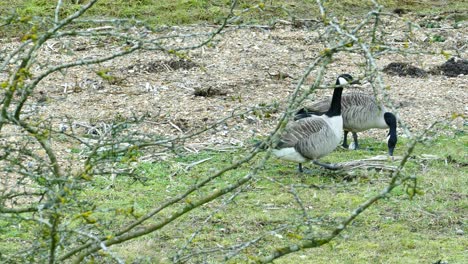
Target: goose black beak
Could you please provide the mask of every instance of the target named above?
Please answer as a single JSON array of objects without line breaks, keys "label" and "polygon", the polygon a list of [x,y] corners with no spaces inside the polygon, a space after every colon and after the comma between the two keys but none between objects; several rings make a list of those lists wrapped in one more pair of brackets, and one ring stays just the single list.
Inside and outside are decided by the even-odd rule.
[{"label": "goose black beak", "polygon": [[350,83],[352,84],[360,84],[362,83],[358,80],[355,80]]},{"label": "goose black beak", "polygon": [[394,153],[394,148],[389,148],[388,152],[389,156],[393,159],[391,160],[394,160],[393,151]]}]

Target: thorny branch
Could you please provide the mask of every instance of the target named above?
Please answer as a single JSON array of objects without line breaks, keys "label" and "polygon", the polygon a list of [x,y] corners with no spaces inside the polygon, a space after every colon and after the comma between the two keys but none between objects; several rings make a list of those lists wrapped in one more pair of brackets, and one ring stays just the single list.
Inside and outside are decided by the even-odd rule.
[{"label": "thorny branch", "polygon": [[[16,171],[8,166],[8,162],[18,162],[4,158],[1,165],[3,170],[14,178],[16,174],[22,175],[28,184],[30,180],[41,180],[39,186],[30,185],[31,191],[18,192],[18,195],[2,192],[0,199],[0,213],[11,214],[21,214],[39,211],[43,223],[47,223],[49,230],[49,250],[47,258],[49,263],[55,263],[59,245],[63,240],[63,235],[61,229],[64,211],[60,211],[63,203],[67,200],[70,191],[79,190],[79,179],[87,176],[78,171],[79,178],[69,175],[62,169],[50,140],[54,132],[47,126],[38,125],[22,119],[21,114],[26,103],[35,89],[42,80],[54,73],[65,69],[96,64],[111,60],[145,49],[171,53],[177,50],[183,50],[196,49],[209,43],[215,36],[220,34],[232,17],[237,1],[232,1],[229,12],[222,24],[211,33],[201,36],[203,39],[197,44],[190,46],[183,47],[165,48],[154,41],[153,48],[148,47],[145,36],[131,39],[132,43],[131,47],[123,47],[121,51],[93,59],[82,59],[72,62],[55,65],[43,65],[38,69],[46,68],[41,72],[32,74],[31,69],[36,62],[36,57],[39,51],[48,41],[66,36],[73,37],[78,35],[75,30],[61,32],[62,29],[69,26],[95,4],[98,0],[90,0],[77,11],[71,15],[61,20],[59,19],[63,1],[58,0],[55,9],[53,23],[51,28],[42,33],[34,33],[13,51],[2,58],[1,70],[9,75],[8,81],[2,83],[3,93],[1,104],[0,131],[15,126],[22,130],[22,136],[26,138],[33,138],[44,152],[48,160],[35,160],[46,163],[44,168],[49,168],[50,175],[55,176],[50,178],[47,171],[43,176],[34,174],[41,172],[37,170],[30,172],[30,166],[23,166],[20,162],[16,165],[20,168]],[[37,195],[34,189],[44,189],[41,200],[31,199],[31,206],[10,207],[10,204],[4,205],[5,201],[16,197]],[[19,149],[18,153],[20,158],[34,157],[37,148],[27,149],[34,145],[32,140],[25,148],[27,152]],[[89,162],[85,164],[84,172],[89,172],[94,165]],[[104,144],[98,144],[91,146],[96,150],[103,148],[107,144],[104,140]],[[88,31],[89,36],[100,36],[100,31]],[[106,36],[119,36],[128,40],[125,34],[116,34],[112,32]],[[141,148],[161,144],[157,143],[146,146],[139,141]],[[174,39],[179,36],[170,36],[166,39]],[[98,152],[92,150],[91,157]],[[176,140],[172,139],[163,142],[172,142]],[[69,137],[77,139],[73,134]],[[110,137],[109,133],[102,136]],[[102,250],[103,243],[99,246]]]},{"label": "thorny branch", "polygon": [[[194,232],[192,234],[187,240],[183,246],[179,249],[177,253],[173,258],[174,263],[184,262],[184,260],[187,260],[197,254],[204,254],[204,252],[192,253],[187,256],[182,256],[183,252],[186,251],[190,243],[192,243],[195,238],[208,223],[213,217],[215,214],[223,210],[225,210],[228,205],[233,202],[236,197],[245,189],[249,187],[247,186],[243,187],[245,188],[240,188],[235,192],[228,198],[227,198],[219,208],[215,210],[207,217],[205,219],[197,230]],[[256,180],[252,182],[255,184]],[[218,248],[217,250],[223,250]]]},{"label": "thorny branch", "polygon": [[[16,150],[18,158],[0,154],[0,166],[14,165],[14,169],[1,167],[11,178],[27,186],[24,190],[8,192],[2,189],[0,193],[0,214],[7,214],[26,221],[36,221],[44,231],[45,248],[33,245],[34,251],[25,251],[20,255],[31,257],[37,250],[42,252],[37,258],[50,263],[69,261],[79,263],[103,251],[120,264],[124,262],[110,250],[110,246],[123,243],[159,230],[201,207],[230,193],[222,206],[212,212],[186,241],[174,257],[174,262],[184,262],[203,254],[212,254],[224,252],[226,260],[236,257],[243,251],[276,232],[291,228],[291,224],[282,224],[273,231],[264,232],[257,237],[230,246],[189,252],[189,246],[214,214],[227,208],[247,187],[261,179],[257,175],[265,165],[292,115],[305,99],[319,89],[324,88],[323,79],[334,56],[340,53],[360,53],[367,60],[367,78],[372,78],[375,96],[383,92],[386,102],[385,86],[374,59],[385,52],[401,52],[401,50],[381,42],[380,49],[374,50],[372,45],[376,44],[382,7],[374,1],[375,7],[361,22],[349,30],[328,14],[321,1],[317,0],[321,15],[321,21],[326,27],[323,37],[326,47],[308,66],[285,103],[286,107],[277,124],[262,144],[269,149],[262,155],[263,150],[257,148],[237,161],[212,173],[206,172],[199,181],[165,201],[158,201],[157,205],[119,227],[105,232],[96,227],[84,226],[72,231],[68,230],[77,217],[92,222],[87,216],[92,211],[87,204],[80,204],[74,200],[85,183],[92,180],[92,174],[104,174],[108,172],[97,166],[106,163],[112,163],[114,156],[125,154],[136,149],[140,150],[152,147],[161,147],[169,149],[178,143],[211,130],[228,120],[256,110],[277,106],[253,107],[241,112],[236,112],[202,129],[169,138],[157,139],[150,136],[143,138],[139,134],[115,136],[126,129],[120,127],[130,121],[112,124],[95,138],[82,138],[76,135],[53,130],[42,123],[37,124],[26,119],[22,114],[27,101],[40,83],[51,74],[75,67],[87,66],[109,61],[142,50],[158,51],[173,54],[179,51],[201,48],[222,33],[225,28],[238,17],[233,14],[238,1],[231,1],[229,12],[220,26],[210,33],[194,34],[178,34],[153,37],[148,27],[141,33],[130,33],[124,30],[119,31],[120,26],[146,26],[141,21],[114,19],[91,20],[79,18],[98,1],[91,0],[72,15],[60,20],[60,14],[64,1],[57,0],[52,27],[35,38],[27,39],[5,57],[0,70],[8,74],[8,80],[2,84],[4,88],[1,104],[0,132],[12,127],[19,129],[21,136],[37,143],[38,147],[28,141],[23,150]],[[313,232],[313,221],[294,185],[288,186],[270,179],[291,194],[300,212],[300,218],[291,221],[298,226],[306,225],[311,236],[297,243],[274,250],[257,261],[263,263],[271,262],[285,255],[308,248],[322,246],[335,238],[355,219],[374,203],[388,195],[393,189],[415,178],[405,176],[403,169],[415,147],[430,128],[417,137],[408,133],[412,141],[397,168],[392,168],[391,178],[387,186],[377,195],[365,201],[327,235],[320,237]],[[118,52],[91,59],[82,59],[56,65],[41,65],[38,73],[31,73],[40,49],[51,40],[76,36],[106,38],[111,37],[127,42]],[[65,171],[51,143],[51,138],[62,135],[85,145],[87,149],[79,171]],[[227,173],[248,165],[252,167],[249,171],[226,185],[199,196],[194,194],[218,179],[226,177]],[[77,23],[110,24],[102,27],[80,30],[66,28]],[[31,197],[31,203],[16,205],[11,201],[16,197]],[[311,73],[315,74],[315,82],[305,91],[301,88]],[[188,38],[202,39],[193,45],[173,44]],[[43,167],[37,168],[27,162],[31,160],[44,163]],[[362,32],[370,23],[372,27],[370,37]],[[204,159],[187,167],[190,168],[208,160]],[[12,146],[5,146],[9,150],[14,150]],[[66,210],[72,208],[71,212],[68,216]],[[404,50],[409,53],[420,51]],[[21,141],[17,139],[11,145]],[[171,210],[169,215],[163,214]],[[249,11],[245,9],[240,14]]]},{"label": "thorny branch", "polygon": [[434,122],[418,136],[411,141],[406,152],[397,169],[391,174],[391,178],[387,186],[378,194],[372,197],[360,205],[354,210],[351,213],[348,217],[341,222],[328,236],[316,237],[301,241],[301,243],[291,245],[274,250],[271,254],[259,260],[259,263],[269,263],[278,258],[294,252],[309,248],[318,247],[328,243],[340,234],[355,219],[367,209],[381,199],[385,198],[395,188],[408,181],[412,180],[412,176],[404,176],[403,169],[409,158],[413,152],[416,145],[422,141],[428,131],[439,122]]}]

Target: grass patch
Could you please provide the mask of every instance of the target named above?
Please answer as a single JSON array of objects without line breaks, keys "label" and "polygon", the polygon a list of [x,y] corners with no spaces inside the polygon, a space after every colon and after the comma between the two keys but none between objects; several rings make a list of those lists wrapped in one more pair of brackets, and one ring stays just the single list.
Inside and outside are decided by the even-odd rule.
[{"label": "grass patch", "polygon": [[[357,219],[344,235],[327,246],[308,250],[279,259],[278,263],[294,263],[312,261],[319,263],[359,263],[363,262],[388,263],[431,263],[440,259],[453,263],[463,263],[465,248],[468,242],[465,236],[458,235],[456,230],[462,230],[467,207],[466,200],[467,194],[464,188],[468,182],[466,171],[456,162],[446,163],[446,159],[457,160],[467,159],[462,149],[467,147],[468,138],[465,134],[452,137],[441,137],[417,148],[414,159],[408,164],[407,173],[415,173],[419,179],[419,188],[424,194],[410,199],[401,186],[393,194]],[[212,203],[181,219],[177,227],[169,226],[160,231],[118,247],[119,253],[128,256],[128,261],[136,261],[135,255],[145,255],[140,261],[168,261],[153,251],[154,247],[160,248],[162,252],[176,252],[175,248],[180,248],[201,223],[218,208],[224,209],[216,212],[208,222],[200,227],[199,234],[192,242],[193,250],[229,246],[239,241],[247,241],[267,231],[271,231],[285,223],[294,224],[293,219],[301,219],[301,213],[293,197],[282,185],[289,186],[295,184],[320,185],[323,189],[298,189],[297,191],[309,213],[317,232],[325,232],[333,227],[355,207],[384,187],[389,178],[377,172],[361,171],[353,181],[345,181],[338,175],[315,168],[316,175],[306,176],[297,174],[295,164],[271,159],[257,181],[238,196],[233,203],[225,205],[220,201]],[[176,163],[188,163],[210,157],[210,161],[202,164],[171,182],[155,176],[152,185],[156,188],[171,186],[182,189],[190,185],[199,174],[213,168],[220,168],[235,160],[240,153],[229,155],[207,152],[200,155],[191,155],[177,159]],[[257,246],[244,250],[245,255],[257,255],[260,247],[265,252],[276,247],[295,242],[303,238],[305,226],[295,229],[287,229],[264,238]],[[331,162],[362,158],[386,153],[385,143],[363,139],[361,144],[364,149],[356,151],[338,150],[325,159]],[[440,159],[421,162],[415,158],[423,154],[437,155]],[[227,177],[232,180],[245,174],[248,168],[243,168]],[[396,155],[403,153],[406,142],[402,139]],[[220,187],[227,184],[228,180],[220,179],[216,184]],[[245,257],[234,261],[249,261]]]},{"label": "grass patch", "polygon": [[[211,0],[141,0],[135,1],[113,0],[101,0],[88,11],[83,18],[124,18],[140,20],[151,26],[192,24],[201,23],[219,23],[228,13],[230,6],[230,0],[215,1]],[[282,0],[277,1],[239,0],[236,10],[236,15],[248,8],[252,9],[246,13],[236,23],[257,24],[267,24],[277,19],[306,18],[315,18],[320,15],[315,1],[297,0],[290,1]],[[0,13],[2,18],[7,18],[14,14],[19,17],[10,21],[11,26],[4,26],[0,36],[14,36],[19,33],[25,34],[33,24],[40,29],[51,22],[55,9],[56,1],[42,0],[12,0],[0,2]],[[441,5],[439,1],[393,1],[377,1],[385,6],[388,11],[398,8],[421,14],[435,14],[447,12],[451,13],[468,9],[467,1],[454,1],[449,5]],[[349,17],[367,13],[372,7],[371,1],[365,0],[336,0],[324,2],[327,11],[335,13],[338,17]],[[65,0],[60,14],[62,18],[67,16],[78,10],[86,1],[79,1]],[[448,16],[458,22],[466,20],[466,14],[457,13]]]},{"label": "grass patch", "polygon": [[[198,208],[158,231],[120,245],[116,245],[110,248],[128,263],[136,262],[143,263],[168,262],[182,248],[193,233],[198,232],[182,255],[193,252],[232,246],[263,236],[256,244],[243,250],[241,256],[233,258],[231,262],[247,262],[276,248],[300,241],[311,231],[302,223],[302,212],[295,198],[289,191],[291,186],[295,186],[296,192],[307,212],[315,233],[325,233],[332,229],[358,205],[384,188],[388,182],[388,175],[373,171],[358,171],[351,180],[344,180],[342,175],[307,165],[314,172],[311,176],[296,173],[296,164],[270,159],[260,174],[231,201],[231,194]],[[410,199],[403,186],[399,188],[355,220],[348,230],[329,245],[292,254],[275,262],[281,263],[301,263],[313,261],[317,263],[432,263],[440,259],[452,263],[462,263],[468,241],[461,231],[466,232],[467,196],[466,149],[468,145],[468,137],[463,131],[454,135],[435,138],[417,147],[404,173],[418,175],[418,187],[422,194]],[[107,177],[98,177],[76,197],[77,204],[82,204],[83,212],[72,216],[68,219],[72,226],[85,223],[99,235],[108,235],[171,198],[178,195],[206,177],[209,173],[220,169],[243,157],[245,153],[241,151],[230,153],[204,152],[182,156],[165,161],[139,164],[139,174],[148,180],[144,183],[120,176],[113,180]],[[244,176],[250,169],[250,165],[246,165],[215,180],[212,184],[197,191],[181,202],[144,223],[148,225],[169,216],[189,203],[218,188],[222,188]],[[323,160],[329,162],[338,162],[386,154],[386,146],[384,142],[361,138],[361,150],[354,151],[339,149]],[[2,253],[8,254],[20,249],[24,240],[33,235],[33,225],[19,229],[0,219],[1,240],[9,243],[0,243]],[[395,155],[402,155],[405,150],[406,140],[401,138]],[[223,261],[224,253],[208,260],[215,262]],[[437,159],[420,159],[424,154],[437,155]],[[300,186],[320,186],[320,188],[305,188]],[[279,230],[285,223],[291,226]],[[193,166],[195,162],[210,159]],[[94,208],[90,214],[88,208]]]},{"label": "grass patch", "polygon": [[[352,180],[343,180],[342,175],[308,165],[315,174],[309,175],[296,174],[296,165],[271,158],[256,179],[242,190],[232,202],[230,194],[191,212],[159,231],[111,248],[127,262],[149,263],[169,261],[186,242],[194,232],[198,232],[184,253],[230,246],[266,235],[257,244],[242,251],[242,257],[233,258],[232,262],[248,262],[250,256],[262,255],[277,247],[297,242],[306,237],[308,227],[302,224],[302,213],[293,195],[288,192],[290,186],[297,186],[296,191],[308,213],[315,233],[325,233],[334,227],[358,205],[381,190],[388,182],[388,175],[373,171],[359,171]],[[317,263],[361,263],[365,262],[382,263],[432,263],[440,259],[452,263],[462,263],[468,241],[464,235],[460,235],[467,212],[467,191],[466,154],[463,150],[468,146],[468,137],[462,132],[452,136],[440,137],[418,146],[404,173],[417,175],[419,188],[423,194],[410,199],[403,187],[399,187],[392,194],[357,218],[344,234],[327,246],[303,251],[280,259],[277,263],[296,263],[313,261]],[[142,184],[127,178],[117,178],[113,181],[105,177],[99,177],[81,193],[79,200],[87,200],[95,210],[91,216],[99,225],[115,230],[187,189],[207,176],[207,172],[212,172],[227,166],[243,156],[243,152],[226,153],[202,152],[155,163],[141,163],[138,172],[148,180]],[[145,225],[158,221],[180,209],[187,203],[239,179],[249,171],[250,164],[216,179],[212,185],[202,188],[155,219],[149,220]],[[361,150],[355,151],[340,149],[328,156],[323,161],[338,162],[385,154],[386,146],[384,142],[361,138]],[[18,234],[13,228],[1,237],[11,242]],[[402,155],[405,150],[406,139],[401,139],[395,154]],[[437,155],[438,159],[419,159],[424,154]],[[321,186],[321,189],[299,187],[305,185]],[[292,226],[275,232],[275,230],[285,224]],[[203,159],[208,160],[195,166],[189,166]],[[209,261],[223,261],[222,255]]]}]

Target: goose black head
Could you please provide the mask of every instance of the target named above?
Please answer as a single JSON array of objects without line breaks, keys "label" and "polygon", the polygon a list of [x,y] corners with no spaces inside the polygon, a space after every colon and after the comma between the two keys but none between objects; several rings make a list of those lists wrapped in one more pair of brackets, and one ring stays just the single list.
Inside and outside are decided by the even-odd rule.
[{"label": "goose black head", "polygon": [[342,74],[340,75],[339,75],[336,81],[336,85],[339,86],[344,86],[348,84],[357,84],[361,83],[357,80],[353,80],[353,77],[349,74]]},{"label": "goose black head", "polygon": [[397,125],[397,121],[395,115],[387,111],[384,115],[384,119],[390,130],[389,131],[387,140],[389,156],[393,156],[393,154],[395,147],[397,143],[397,135],[396,131]]}]

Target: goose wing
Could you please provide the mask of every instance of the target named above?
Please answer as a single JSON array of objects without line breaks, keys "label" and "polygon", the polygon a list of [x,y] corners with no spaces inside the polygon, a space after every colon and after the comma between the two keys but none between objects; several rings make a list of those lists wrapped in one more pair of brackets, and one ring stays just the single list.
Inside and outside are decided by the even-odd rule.
[{"label": "goose wing", "polygon": [[347,95],[342,101],[344,126],[346,130],[358,132],[372,128],[381,127],[385,128],[385,124],[383,121],[383,113],[386,111],[383,105],[379,105],[373,96],[371,95],[360,93],[352,93]]},{"label": "goose wing", "polygon": [[[320,101],[316,102],[312,104],[307,105],[302,109],[299,111],[304,110],[310,113],[323,113],[327,112],[330,107],[331,101],[331,97],[327,97],[327,98]],[[343,97],[341,97],[342,99],[340,100],[343,100]]]},{"label": "goose wing", "polygon": [[288,125],[279,142],[278,147],[280,148],[295,147],[298,143],[312,138],[318,134],[326,127],[329,127],[325,120],[317,116],[312,116],[288,123]]},{"label": "goose wing", "polygon": [[[341,99],[341,103],[343,110],[350,107],[361,106],[378,105],[377,104],[373,96],[366,94],[358,92],[352,92],[354,93],[343,94]],[[329,109],[331,102],[331,97],[327,97],[327,98],[315,103],[307,105],[301,110],[305,110],[309,112],[315,113],[316,112],[320,112],[324,113]]]},{"label": "goose wing", "polygon": [[[319,116],[313,116],[307,118],[301,119],[293,123],[287,128],[286,132],[282,137],[279,146],[281,148],[294,148],[297,153],[308,159],[315,160],[328,154],[336,148],[339,143],[341,134],[342,132],[338,134],[335,133],[329,123]],[[340,123],[340,128],[343,126]]]},{"label": "goose wing", "polygon": [[353,92],[342,96],[342,104],[343,108],[354,106],[362,106],[377,105],[374,97],[370,95],[358,92]]},{"label": "goose wing", "polygon": [[[300,153],[302,156],[312,160],[325,156],[335,149],[339,143],[341,134],[343,132],[336,134],[330,126],[322,117],[316,116],[301,119],[292,123],[291,125],[287,127],[286,131],[281,138],[280,144],[277,147],[284,148],[294,148],[296,152]],[[340,123],[340,128],[343,126]]]},{"label": "goose wing", "polygon": [[[377,127],[378,128],[385,128],[386,126],[383,120],[383,113],[387,111],[384,106],[378,103],[372,95],[359,92],[354,92],[342,95],[341,103],[342,107],[343,124],[345,129],[349,131],[358,132]],[[318,115],[327,111],[331,101],[331,97],[329,97],[317,102],[306,106],[297,112],[295,119],[304,118],[313,115],[311,114]]]}]

